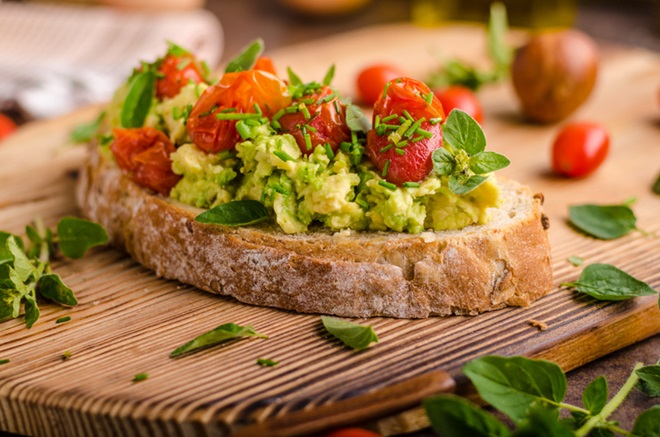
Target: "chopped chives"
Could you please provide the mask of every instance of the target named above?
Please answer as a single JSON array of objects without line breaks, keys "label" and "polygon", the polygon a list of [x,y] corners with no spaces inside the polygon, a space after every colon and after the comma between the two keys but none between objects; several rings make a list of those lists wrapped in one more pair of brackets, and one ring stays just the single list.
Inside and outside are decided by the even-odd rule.
[{"label": "chopped chives", "polygon": [[324,103],[326,103],[332,100],[336,97],[336,94],[334,93],[332,93],[322,99],[320,100]]},{"label": "chopped chives", "polygon": [[385,126],[387,130],[397,130],[402,125],[392,124],[387,124]]},{"label": "chopped chives", "polygon": [[244,120],[252,118],[252,119],[256,118],[260,118],[261,116],[260,114],[250,113],[216,113],[216,119],[221,120]]},{"label": "chopped chives", "polygon": [[177,70],[180,71],[187,67],[191,62],[191,58],[187,58],[178,63],[176,67]]},{"label": "chopped chives", "polygon": [[432,133],[423,129],[419,128],[416,131],[416,133],[422,136],[427,138],[431,138],[433,135]]},{"label": "chopped chives", "polygon": [[405,134],[412,124],[413,123],[409,120],[407,120],[403,123],[402,123],[396,131],[396,134],[400,137],[401,137]]},{"label": "chopped chives", "polygon": [[405,109],[403,111],[404,115],[410,122],[414,122],[415,120],[409,112]]},{"label": "chopped chives", "polygon": [[380,186],[381,186],[389,190],[394,191],[396,190],[396,185],[393,184],[383,180],[379,180],[378,182]]},{"label": "chopped chives", "polygon": [[400,148],[396,148],[395,151],[397,154],[401,155],[405,155],[406,151],[404,149]]},{"label": "chopped chives", "polygon": [[279,150],[276,150],[272,153],[284,162],[292,161],[296,161],[296,159],[292,157],[287,153],[283,151]]},{"label": "chopped chives", "polygon": [[55,323],[58,324],[70,321],[71,319],[71,317],[69,316],[64,316],[66,317],[62,317],[58,319],[57,319]]},{"label": "chopped chives", "polygon": [[278,111],[278,112],[274,114],[273,119],[275,121],[282,117],[285,113],[284,107]]},{"label": "chopped chives", "polygon": [[419,183],[415,182],[404,182],[402,185],[407,188],[417,188],[421,185]]},{"label": "chopped chives", "polygon": [[410,139],[410,141],[415,143],[425,139],[427,139],[423,136],[419,135],[419,136],[414,137]]},{"label": "chopped chives", "polygon": [[338,98],[337,100],[336,98],[334,101],[333,99],[333,104],[335,109],[337,113],[341,113],[341,109]]},{"label": "chopped chives", "polygon": [[260,116],[262,115],[262,111],[259,105],[255,102],[253,106],[255,113],[259,114]]},{"label": "chopped chives", "polygon": [[181,109],[178,107],[174,107],[172,111],[172,115],[173,119],[177,120],[182,117]]},{"label": "chopped chives", "polygon": [[390,165],[391,161],[388,159],[386,161],[381,174],[382,177],[385,178],[388,172]]},{"label": "chopped chives", "polygon": [[272,125],[273,129],[279,130],[281,128],[281,124],[276,120],[274,118],[271,122],[271,127]]},{"label": "chopped chives", "polygon": [[395,147],[399,148],[403,148],[407,146],[408,144],[408,139],[400,141],[396,143],[395,142]]},{"label": "chopped chives", "polygon": [[346,142],[341,142],[339,147],[342,151],[347,153],[349,152],[352,145],[352,143]]},{"label": "chopped chives", "polygon": [[329,143],[325,143],[324,146],[326,153],[326,154],[331,161],[335,156],[334,152],[331,147]]},{"label": "chopped chives", "polygon": [[284,111],[289,114],[295,113],[299,111],[299,107],[296,105],[292,106],[291,106],[284,108]]},{"label": "chopped chives", "polygon": [[135,375],[133,379],[134,382],[137,382],[145,380],[148,378],[148,374],[146,373],[140,373],[136,375]]},{"label": "chopped chives", "polygon": [[385,98],[386,95],[390,85],[391,85],[391,82],[387,82],[383,90],[382,97],[380,98]]},{"label": "chopped chives", "polygon": [[311,98],[307,99],[304,99],[300,101],[306,105],[314,104],[315,102],[315,100]]},{"label": "chopped chives", "polygon": [[255,118],[249,118],[242,121],[249,126],[254,127],[258,126],[262,124],[261,120],[259,120]]},{"label": "chopped chives", "polygon": [[305,133],[304,136],[305,146],[307,151],[308,151],[312,150],[312,146],[311,137],[308,133]]},{"label": "chopped chives", "polygon": [[429,121],[431,125],[435,125],[443,121],[441,117],[433,117],[435,118],[431,118]]},{"label": "chopped chives", "polygon": [[376,124],[375,130],[376,128],[376,134],[380,136],[382,136],[386,133],[387,125],[381,123],[377,125]]},{"label": "chopped chives", "polygon": [[236,112],[236,108],[234,107],[228,107],[230,108],[225,108],[220,111],[220,113],[227,113]]},{"label": "chopped chives", "polygon": [[358,198],[355,201],[355,203],[359,205],[361,207],[365,209],[369,209],[369,205],[365,200]]},{"label": "chopped chives", "polygon": [[426,103],[430,105],[432,102],[433,96],[433,92],[430,91],[429,93],[424,96],[424,101],[425,99]]},{"label": "chopped chives", "polygon": [[257,364],[263,367],[272,367],[278,364],[278,362],[273,360],[260,358],[258,359],[257,360]]},{"label": "chopped chives", "polygon": [[352,144],[356,144],[358,142],[357,133],[355,131],[351,131],[351,142]]},{"label": "chopped chives", "polygon": [[202,113],[197,117],[200,118],[201,118],[209,115],[215,111],[218,107],[217,103],[216,105],[215,103],[212,108],[209,110],[203,113]]},{"label": "chopped chives", "polygon": [[0,365],[9,363],[11,361],[8,359],[0,359]]},{"label": "chopped chives", "polygon": [[306,120],[310,119],[311,116],[309,111],[307,107],[303,104],[302,109],[301,107],[301,112],[302,112],[304,117]]},{"label": "chopped chives", "polygon": [[236,154],[229,150],[223,150],[225,151],[218,152],[216,155],[216,156],[219,160],[223,160],[232,158],[236,157]]},{"label": "chopped chives", "polygon": [[395,146],[394,143],[389,143],[389,144],[382,148],[381,148],[379,152],[381,153],[385,153],[387,151],[391,149]]},{"label": "chopped chives", "polygon": [[312,132],[317,132],[317,129],[314,127],[308,124],[306,125],[305,126],[306,130]]},{"label": "chopped chives", "polygon": [[403,135],[406,138],[410,138],[420,127],[422,123],[426,120],[425,117],[421,117],[421,118],[414,122],[410,127]]},{"label": "chopped chives", "polygon": [[384,123],[388,122],[397,118],[399,116],[396,114],[392,114],[388,116],[383,118],[381,121]]},{"label": "chopped chives", "polygon": [[239,121],[236,125],[236,129],[239,134],[244,141],[250,137],[250,130],[249,126],[242,121]]},{"label": "chopped chives", "polygon": [[380,124],[380,116],[378,115],[376,115],[374,121],[374,127],[377,128]]}]

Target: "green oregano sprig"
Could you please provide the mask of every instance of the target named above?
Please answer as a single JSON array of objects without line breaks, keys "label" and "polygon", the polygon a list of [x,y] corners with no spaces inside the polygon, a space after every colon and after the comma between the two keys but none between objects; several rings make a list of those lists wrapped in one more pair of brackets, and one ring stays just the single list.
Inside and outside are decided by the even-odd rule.
[{"label": "green oregano sprig", "polygon": [[[583,407],[564,403],[567,385],[566,376],[559,366],[551,362],[520,357],[483,356],[464,365],[463,371],[473,384],[481,397],[495,408],[511,418],[516,428],[513,432],[495,417],[469,401],[454,395],[440,395],[425,399],[423,404],[432,425],[442,436],[523,436],[538,435],[558,437],[585,436],[596,430],[600,431],[600,435],[610,435],[614,432],[641,437],[658,436],[653,424],[660,423],[660,408],[656,406],[642,413],[636,420],[631,433],[619,428],[616,422],[609,421],[608,417],[618,408],[639,380],[640,370],[649,368],[638,363],[628,379],[609,401],[608,382],[603,376],[598,377],[585,388],[582,398]],[[570,411],[571,417],[562,420],[558,414],[560,410]]]},{"label": "green oregano sprig", "polygon": [[30,329],[38,319],[40,314],[37,301],[38,297],[45,298],[61,305],[70,307],[77,305],[77,300],[72,290],[64,284],[59,276],[51,271],[50,260],[59,254],[74,259],[82,257],[89,248],[108,243],[108,236],[104,229],[99,225],[90,221],[73,217],[65,217],[59,221],[56,234],[44,226],[42,220],[36,220],[35,225],[25,227],[30,246],[26,248],[21,237],[0,231],[0,320],[7,318],[18,318],[23,303],[26,327]]},{"label": "green oregano sprig", "polygon": [[459,109],[455,109],[450,112],[443,126],[443,146],[433,152],[432,157],[435,172],[441,176],[449,176],[449,188],[455,194],[461,195],[466,194],[476,188],[488,179],[487,174],[506,167],[510,164],[509,158],[495,152],[485,151],[486,143],[485,135],[477,122],[467,113]]}]

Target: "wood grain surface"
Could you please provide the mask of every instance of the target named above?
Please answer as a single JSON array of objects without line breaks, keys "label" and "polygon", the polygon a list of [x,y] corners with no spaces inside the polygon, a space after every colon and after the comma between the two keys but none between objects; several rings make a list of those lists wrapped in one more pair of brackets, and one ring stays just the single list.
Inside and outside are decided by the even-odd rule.
[{"label": "wood grain surface", "polygon": [[[607,161],[595,175],[583,180],[559,179],[549,172],[549,149],[558,126],[531,125],[523,121],[508,83],[484,89],[480,94],[487,115],[483,126],[491,149],[509,156],[513,164],[502,173],[526,183],[545,194],[553,256],[555,290],[528,308],[503,310],[474,317],[429,318],[424,320],[370,319],[381,341],[363,352],[351,352],[323,334],[319,317],[245,305],[172,281],[162,280],[113,248],[98,248],[83,260],[54,262],[54,269],[76,293],[80,305],[69,310],[44,302],[40,320],[28,331],[21,318],[0,323],[0,359],[11,360],[0,367],[0,430],[32,435],[286,435],[311,434],[330,427],[392,415],[415,406],[428,394],[452,389],[455,380],[461,392],[467,387],[459,369],[466,362],[483,354],[524,355],[555,360],[567,371],[660,331],[657,296],[616,303],[600,302],[559,287],[559,283],[576,279],[580,271],[565,259],[578,254],[588,263],[603,262],[613,264],[660,289],[660,239],[635,232],[615,241],[594,241],[567,226],[567,205],[579,203],[619,203],[635,195],[639,229],[660,234],[660,198],[649,190],[660,169],[660,117],[656,102],[660,57],[644,50],[611,50],[603,57],[597,86],[590,100],[571,118],[595,120],[609,128],[613,145]],[[89,108],[62,118],[28,125],[0,147],[0,229],[21,234],[24,226],[39,215],[51,227],[64,215],[77,214],[73,193],[76,171],[86,156],[82,147],[65,147],[71,126],[94,118],[98,108]],[[484,63],[485,47],[482,28],[462,26],[427,30],[398,25],[371,28],[270,53],[281,70],[290,64],[304,80],[320,79],[332,62],[337,66],[335,85],[346,94],[353,94],[352,83],[359,68],[373,61],[389,61],[404,65],[411,76],[424,77],[437,63],[438,56],[461,56],[471,62]],[[227,322],[250,324],[270,338],[238,341],[177,359],[167,357],[173,349],[200,334]],[[407,431],[426,422],[388,419],[381,421],[383,432]],[[258,367],[258,357],[279,361],[276,367]],[[544,332],[531,325],[530,320],[542,321],[549,327]],[[144,382],[133,382],[134,375],[145,372],[150,376]],[[70,315],[70,322],[55,324],[56,319]],[[72,354],[68,361],[61,358],[66,350]]]}]

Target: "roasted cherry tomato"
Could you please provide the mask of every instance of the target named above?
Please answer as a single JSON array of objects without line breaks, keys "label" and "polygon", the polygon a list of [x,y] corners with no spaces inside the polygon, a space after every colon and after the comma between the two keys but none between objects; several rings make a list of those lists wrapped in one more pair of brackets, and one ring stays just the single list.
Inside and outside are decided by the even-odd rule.
[{"label": "roasted cherry tomato", "polygon": [[553,144],[552,151],[552,167],[555,172],[568,177],[582,177],[588,175],[597,169],[605,159],[609,150],[609,135],[603,127],[595,123],[587,122],[577,122],[568,124],[561,129]]},{"label": "roasted cherry tomato", "polygon": [[193,108],[188,118],[186,128],[193,142],[202,150],[211,153],[232,149],[241,138],[236,129],[237,120],[225,119],[220,120],[216,117],[221,114],[238,113],[256,113],[255,103],[265,116],[270,117],[278,111],[291,103],[291,99],[285,83],[272,74],[261,70],[250,70],[233,73],[226,73],[216,85],[207,88]]},{"label": "roasted cherry tomato", "polygon": [[265,71],[274,75],[277,76],[277,72],[271,59],[265,56],[260,56],[257,60],[252,68],[254,70],[258,70]]},{"label": "roasted cherry tomato", "polygon": [[375,433],[375,432],[360,428],[343,428],[331,432],[325,435],[325,437],[382,437],[381,434]]},{"label": "roasted cherry tomato", "polygon": [[357,88],[360,101],[366,105],[373,105],[383,92],[386,83],[404,75],[399,69],[390,65],[378,64],[367,67],[360,72],[357,78]]},{"label": "roasted cherry tomato", "polygon": [[[317,146],[327,144],[336,152],[342,141],[351,141],[351,132],[346,123],[346,107],[339,100],[330,87],[323,86],[313,92],[293,102],[299,104],[298,111],[293,113],[287,113],[277,120],[282,125],[281,130],[286,133],[290,133],[295,139],[302,153],[307,154],[312,153]],[[311,101],[315,102],[308,104],[304,103]],[[310,140],[305,140],[308,135]],[[301,109],[306,107],[307,111]]]},{"label": "roasted cherry tomato", "polygon": [[1,113],[0,114],[0,140],[10,135],[15,131],[17,127],[15,122],[10,118]]},{"label": "roasted cherry tomato", "polygon": [[467,113],[479,123],[483,122],[483,112],[481,104],[473,92],[473,91],[466,87],[457,85],[442,89],[434,90],[434,93],[442,105],[446,114],[450,113],[452,109],[458,108]]},{"label": "roasted cherry tomato", "polygon": [[191,81],[195,83],[200,83],[204,81],[204,76],[203,71],[193,54],[183,54],[176,56],[172,54],[168,54],[161,60],[158,70],[160,78],[156,82],[156,97],[160,99],[174,97],[180,92],[181,88]]},{"label": "roasted cherry tomato", "polygon": [[111,146],[111,150],[120,169],[134,182],[164,195],[168,195],[170,191],[182,177],[174,174],[171,168],[171,162],[170,155],[175,151],[175,147],[164,133],[151,127],[142,128],[122,129],[113,129],[114,140]]},{"label": "roasted cherry tomato", "polygon": [[417,80],[409,78],[400,78],[391,81],[387,87],[385,95],[376,102],[374,109],[374,128],[367,133],[366,153],[370,160],[387,181],[399,185],[405,182],[416,182],[425,178],[432,170],[432,152],[443,145],[441,126],[441,121],[444,121],[445,114],[439,101],[425,84]]}]

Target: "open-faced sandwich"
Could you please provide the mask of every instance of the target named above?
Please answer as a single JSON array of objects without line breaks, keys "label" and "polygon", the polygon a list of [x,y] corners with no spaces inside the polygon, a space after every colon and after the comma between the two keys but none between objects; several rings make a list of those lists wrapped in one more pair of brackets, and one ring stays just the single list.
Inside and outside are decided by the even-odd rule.
[{"label": "open-faced sandwich", "polygon": [[298,311],[356,317],[381,316],[416,318],[432,315],[473,314],[510,306],[526,306],[549,291],[552,284],[547,222],[541,208],[542,198],[514,181],[496,179],[491,173],[509,164],[507,158],[485,150],[485,138],[480,126],[465,113],[454,109],[448,116],[426,84],[406,77],[390,81],[374,106],[372,122],[331,87],[333,67],[321,82],[305,83],[290,70],[286,81],[277,76],[270,60],[259,56],[262,47],[258,41],[229,64],[225,73],[217,79],[187,51],[172,44],[165,56],[153,63],[142,63],[115,95],[103,113],[88,163],[82,169],[77,196],[83,214],[105,226],[112,241],[159,275],[249,303]]}]

